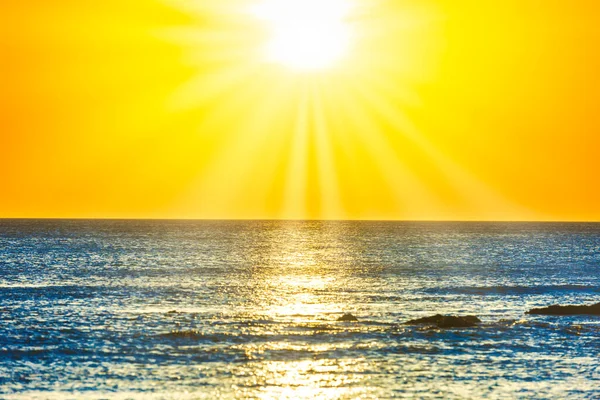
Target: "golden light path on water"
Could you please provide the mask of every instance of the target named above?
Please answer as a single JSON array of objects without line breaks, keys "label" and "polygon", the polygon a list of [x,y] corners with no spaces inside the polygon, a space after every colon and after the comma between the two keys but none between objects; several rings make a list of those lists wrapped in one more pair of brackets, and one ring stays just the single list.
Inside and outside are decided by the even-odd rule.
[{"label": "golden light path on water", "polygon": [[[224,387],[220,392],[194,392],[188,398],[213,398],[218,395],[227,398],[293,399],[328,399],[361,398],[373,391],[364,382],[370,378],[363,374],[365,368],[373,368],[372,362],[367,362],[364,357],[332,359],[325,356],[333,351],[342,353],[356,345],[351,342],[321,340],[321,336],[336,332],[361,332],[362,328],[354,324],[346,324],[336,327],[330,325],[331,319],[337,318],[342,310],[353,311],[357,305],[349,304],[346,297],[336,295],[335,288],[341,280],[351,278],[330,263],[330,257],[352,264],[351,254],[344,254],[348,244],[338,240],[341,233],[333,229],[315,227],[319,230],[324,229],[329,239],[327,243],[316,243],[306,231],[293,224],[275,232],[267,232],[260,237],[261,246],[251,248],[246,256],[253,265],[245,297],[232,303],[222,305],[220,310],[227,314],[240,315],[241,320],[259,320],[239,330],[239,335],[250,335],[259,339],[231,346],[227,352],[242,351],[245,360],[243,364],[234,363],[217,367],[225,370],[239,383]],[[202,372],[211,371],[213,365],[197,366]],[[187,394],[177,393],[172,399],[188,399]],[[167,309],[149,308],[146,312],[166,312]],[[178,308],[184,312],[198,312],[198,309]],[[362,348],[367,349],[371,344],[365,343]],[[173,374],[184,374],[181,370]]]},{"label": "golden light path on water", "polygon": [[[334,328],[328,325],[328,316],[339,316],[341,310],[354,310],[356,305],[348,304],[345,298],[336,296],[334,289],[345,277],[326,260],[330,257],[337,257],[353,265],[352,259],[342,253],[346,245],[338,239],[338,232],[327,228],[329,243],[316,243],[302,231],[292,224],[288,229],[284,229],[276,236],[265,238],[270,249],[260,256],[261,264],[269,267],[258,273],[256,279],[263,283],[258,286],[260,291],[254,293],[259,303],[257,307],[264,316],[274,316],[282,324],[276,331],[264,330],[263,334],[276,336],[286,331],[292,338],[263,344],[244,344],[242,348],[249,359],[258,358],[266,352],[289,354],[289,360],[262,361],[250,366],[253,384],[258,390],[241,391],[236,394],[240,397],[253,396],[263,399],[326,399],[359,398],[370,393],[364,381],[368,379],[368,375],[363,375],[365,357],[332,359],[321,355],[329,354],[333,351],[341,353],[356,345],[350,342],[311,340],[315,336],[328,335]],[[361,328],[353,324],[345,324],[341,330],[360,332]],[[313,354],[312,359],[298,359],[301,354]]]}]

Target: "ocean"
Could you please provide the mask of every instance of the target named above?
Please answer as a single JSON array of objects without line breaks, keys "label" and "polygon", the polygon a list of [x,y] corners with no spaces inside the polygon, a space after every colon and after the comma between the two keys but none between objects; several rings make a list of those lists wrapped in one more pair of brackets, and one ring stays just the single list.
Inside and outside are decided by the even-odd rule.
[{"label": "ocean", "polygon": [[[29,220],[0,220],[0,399],[386,399],[600,399],[600,317],[526,315],[528,309],[556,304],[590,304],[600,302],[600,223],[505,223],[286,221]],[[482,322],[478,326],[459,329],[404,324],[406,320],[439,314],[478,316]],[[359,322],[337,322],[344,313],[352,313]]]}]

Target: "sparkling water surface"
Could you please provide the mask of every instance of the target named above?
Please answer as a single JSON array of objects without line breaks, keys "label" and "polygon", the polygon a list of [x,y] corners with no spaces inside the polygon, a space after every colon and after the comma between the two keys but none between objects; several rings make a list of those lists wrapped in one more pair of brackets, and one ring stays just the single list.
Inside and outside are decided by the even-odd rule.
[{"label": "sparkling water surface", "polygon": [[[183,399],[210,398],[296,399],[413,398],[431,399],[600,398],[600,316],[557,317],[525,315],[530,308],[555,304],[588,304],[600,302],[600,224],[268,221],[0,220],[0,398],[5,399]],[[404,325],[405,320],[436,314],[477,315],[483,322],[480,327],[446,330]],[[345,311],[357,316],[359,323],[336,321]]]}]

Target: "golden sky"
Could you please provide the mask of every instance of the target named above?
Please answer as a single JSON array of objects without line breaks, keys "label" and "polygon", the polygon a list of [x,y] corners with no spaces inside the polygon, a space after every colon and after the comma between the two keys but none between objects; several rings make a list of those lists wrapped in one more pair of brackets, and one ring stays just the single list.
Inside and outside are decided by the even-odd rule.
[{"label": "golden sky", "polygon": [[600,3],[587,0],[560,1],[402,0],[323,0],[301,6],[294,0],[103,0],[25,0],[0,3],[0,217],[155,218],[283,218],[465,220],[600,220]]}]

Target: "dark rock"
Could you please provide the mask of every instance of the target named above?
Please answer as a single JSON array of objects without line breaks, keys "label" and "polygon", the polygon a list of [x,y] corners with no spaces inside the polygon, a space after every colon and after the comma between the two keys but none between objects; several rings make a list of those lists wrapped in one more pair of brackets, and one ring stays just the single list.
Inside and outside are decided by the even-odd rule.
[{"label": "dark rock", "polygon": [[437,324],[439,328],[455,328],[472,327],[476,325],[481,322],[479,318],[475,316],[446,316]]},{"label": "dark rock", "polygon": [[538,315],[568,316],[573,315],[596,315],[600,316],[600,303],[590,305],[568,305],[564,306],[558,305],[553,305],[548,307],[540,308],[534,308],[527,312],[527,314]]},{"label": "dark rock", "polygon": [[409,325],[426,324],[430,324],[435,325],[440,328],[457,328],[472,327],[476,325],[482,321],[476,316],[446,316],[439,314],[430,317],[426,317],[408,321],[403,324]]},{"label": "dark rock", "polygon": [[337,319],[337,321],[344,322],[357,322],[358,320],[356,317],[351,314],[347,313]]}]

